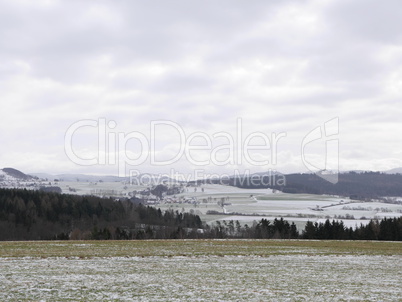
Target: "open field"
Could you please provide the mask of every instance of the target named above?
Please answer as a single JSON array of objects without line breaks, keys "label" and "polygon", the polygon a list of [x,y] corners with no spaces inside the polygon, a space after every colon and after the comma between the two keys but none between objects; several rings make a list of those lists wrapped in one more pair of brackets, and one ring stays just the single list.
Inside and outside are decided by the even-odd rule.
[{"label": "open field", "polygon": [[[271,189],[261,189],[257,190],[249,189],[244,189],[219,185],[203,185],[204,193],[198,188],[197,192],[191,191],[177,195],[197,199],[198,203],[196,206],[192,204],[166,204],[162,203],[155,206],[164,210],[169,208],[180,211],[192,212],[200,216],[202,220],[208,223],[212,223],[217,220],[238,220],[243,224],[250,224],[263,218],[271,220],[282,217],[290,222],[294,222],[300,231],[303,229],[307,221],[320,222],[326,219],[342,219],[347,227],[353,227],[368,223],[372,219],[377,218],[381,219],[385,217],[397,217],[402,216],[402,204],[390,204],[379,202],[363,202],[336,196],[305,194],[288,194],[280,192],[273,193]],[[227,215],[207,215],[207,212],[212,210],[221,212],[225,211]],[[225,198],[226,205],[223,210],[217,203],[221,198]],[[212,199],[207,203],[202,202],[209,197]],[[354,219],[345,219],[347,217]],[[243,215],[236,215],[239,213]]]},{"label": "open field", "polygon": [[[342,220],[347,227],[354,227],[369,223],[370,219],[382,219],[386,217],[402,217],[402,204],[394,204],[377,201],[365,202],[350,199],[345,197],[308,194],[288,194],[278,191],[274,193],[271,189],[245,189],[229,186],[213,184],[205,184],[198,187],[186,187],[184,192],[180,194],[165,196],[165,200],[150,204],[162,210],[172,209],[181,212],[189,212],[199,215],[202,220],[208,223],[213,223],[218,220],[237,220],[242,224],[250,225],[264,218],[271,220],[282,217],[289,222],[294,222],[299,230],[303,230],[307,221],[322,222],[328,219]],[[90,182],[82,178],[80,181],[62,181],[57,183],[64,193],[84,195],[112,196],[118,198],[127,197],[135,191],[141,191],[149,187],[142,185],[133,185],[123,182]],[[223,199],[226,205],[222,208],[218,203]],[[214,211],[213,215],[207,214],[209,210]],[[182,200],[190,200],[190,202],[182,202]]]},{"label": "open field", "polygon": [[[197,203],[168,203],[164,201],[152,205],[163,210],[171,209],[181,212],[189,212],[199,215],[202,220],[208,223],[212,223],[218,220],[238,220],[242,224],[251,224],[264,218],[271,220],[282,217],[289,222],[294,222],[299,230],[303,230],[307,221],[322,222],[328,218],[342,220],[347,227],[354,227],[369,223],[370,219],[402,216],[402,205],[385,203],[377,201],[371,202],[364,202],[336,196],[305,194],[288,194],[278,191],[274,193],[271,189],[245,189],[229,186],[213,184],[205,184],[197,188],[191,187],[186,188],[185,192],[175,195],[176,200],[183,199],[192,199]],[[148,188],[144,186],[138,186],[120,182],[104,182],[100,183],[88,182],[82,180],[78,182],[62,182],[58,184],[62,189],[64,193],[70,193],[82,195],[102,192],[115,194],[115,197],[124,197],[135,190],[139,191]],[[218,203],[222,198],[226,204],[223,209]],[[208,210],[223,213],[211,215],[207,214]],[[68,188],[74,188],[76,192],[70,192]],[[166,196],[167,200],[173,196]]]},{"label": "open field", "polygon": [[96,241],[42,242],[0,242],[0,301],[7,301],[380,301],[401,301],[402,291],[400,280],[402,280],[402,243],[392,242],[248,240],[172,240],[168,241]]}]

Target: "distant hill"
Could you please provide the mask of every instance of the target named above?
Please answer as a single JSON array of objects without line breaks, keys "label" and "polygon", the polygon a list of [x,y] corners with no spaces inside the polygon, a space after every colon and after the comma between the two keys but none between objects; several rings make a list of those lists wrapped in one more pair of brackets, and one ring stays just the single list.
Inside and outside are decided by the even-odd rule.
[{"label": "distant hill", "polygon": [[194,180],[187,182],[190,184],[216,184],[227,185],[238,186],[234,183],[242,183],[243,181],[247,182],[248,179],[257,179],[261,179],[261,180],[273,177],[274,178],[282,177],[285,175],[280,172],[271,170],[268,170],[264,172],[250,173],[246,173],[227,176],[202,179]]},{"label": "distant hill", "polygon": [[116,182],[123,181],[125,178],[115,176],[97,175],[76,174],[59,174],[55,176],[57,177],[55,178],[61,179],[64,181],[73,181],[94,182],[101,181],[108,182]]},{"label": "distant hill", "polygon": [[12,168],[4,168],[0,170],[0,171],[3,176],[3,178],[5,177],[9,179],[20,180],[30,180],[34,178],[33,176],[29,175],[26,174],[16,169]]},{"label": "distant hill", "polygon": [[31,173],[31,175],[33,175],[39,178],[43,179],[47,179],[50,181],[54,181],[52,180],[57,179],[65,181],[72,181],[93,182],[103,181],[106,182],[116,182],[123,181],[128,178],[124,178],[115,176],[96,175],[76,174],[57,174],[57,175],[45,173]]},{"label": "distant hill", "polygon": [[229,184],[235,186],[245,188],[268,188],[277,189],[287,193],[297,193],[320,194],[338,195],[362,200],[366,199],[386,197],[402,197],[402,174],[391,174],[376,172],[363,172],[359,173],[353,172],[339,174],[338,181],[335,185],[312,173],[306,174],[289,174],[284,176],[285,180],[284,184],[278,184],[267,177],[262,177],[260,180],[255,178],[248,180],[237,181],[233,178]]},{"label": "distant hill", "polygon": [[385,173],[390,174],[402,174],[402,167],[398,167],[400,168],[396,168],[386,171],[385,172]]},{"label": "distant hill", "polygon": [[[279,172],[255,173],[248,175],[233,176],[220,179],[208,179],[193,181],[195,183],[212,183],[229,185],[244,188],[256,189],[257,188],[267,188],[276,189],[288,193],[328,194],[349,197],[353,199],[369,199],[385,197],[402,197],[402,168],[397,168],[385,172],[357,171],[352,171],[339,174],[338,182],[333,184],[313,173],[291,174],[284,175]],[[55,175],[39,173],[33,173],[35,177],[46,178],[50,181],[57,179],[68,181],[93,182],[103,181],[107,182],[130,181],[129,177],[104,176],[77,174],[63,174]],[[13,168],[5,168],[0,171],[0,180],[5,181],[24,180],[28,180],[33,177]],[[132,182],[147,183],[178,182],[166,176],[161,177],[157,174],[144,174],[139,175],[136,179],[131,179]],[[284,178],[285,182],[277,183]]]},{"label": "distant hill", "polygon": [[135,176],[131,179],[128,177],[123,177],[108,175],[98,175],[76,174],[59,174],[55,175],[46,173],[32,173],[30,174],[42,179],[47,179],[52,182],[55,179],[73,182],[77,181],[82,182],[97,182],[101,181],[106,182],[112,182],[131,181],[134,183],[143,183],[147,184],[152,183],[159,183],[168,182],[175,183],[178,181],[163,175],[153,174],[149,173],[145,173]]}]

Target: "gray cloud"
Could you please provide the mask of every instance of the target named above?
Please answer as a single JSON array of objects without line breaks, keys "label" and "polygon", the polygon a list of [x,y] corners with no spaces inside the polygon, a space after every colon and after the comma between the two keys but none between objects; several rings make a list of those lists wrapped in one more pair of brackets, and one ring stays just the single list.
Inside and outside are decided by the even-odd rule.
[{"label": "gray cloud", "polygon": [[[183,127],[187,134],[197,131],[213,134],[223,130],[235,135],[237,118],[243,118],[245,132],[286,132],[277,169],[305,170],[299,157],[301,141],[312,129],[337,116],[340,120],[341,165],[343,169],[354,169],[363,165],[387,168],[397,162],[402,142],[394,130],[399,127],[402,72],[400,20],[401,3],[393,0],[382,3],[374,1],[252,1],[205,1],[201,2],[175,1],[40,1],[31,2],[21,1],[0,1],[0,99],[2,103],[0,144],[10,153],[0,155],[0,165],[15,166],[28,172],[37,169],[53,172],[83,169],[68,161],[64,153],[64,135],[69,126],[83,119],[97,120],[103,117],[117,122],[116,130],[125,133],[140,131],[148,135],[150,120],[170,120]],[[80,139],[76,147],[83,150],[94,144],[92,135],[86,144]],[[32,153],[32,158],[44,165],[29,164],[27,149]],[[184,160],[177,164],[179,169],[188,169],[191,165]],[[112,171],[112,167],[92,167],[97,171]],[[169,145],[162,144],[169,155]]]},{"label": "gray cloud", "polygon": [[362,0],[356,0],[354,1],[337,1],[328,6],[327,15],[332,26],[357,40],[375,41],[380,44],[384,43],[391,44],[395,43],[398,44],[402,42],[402,35],[399,29],[401,22],[399,13],[402,8],[402,2],[395,0],[389,0],[383,3],[373,0],[364,1]]}]

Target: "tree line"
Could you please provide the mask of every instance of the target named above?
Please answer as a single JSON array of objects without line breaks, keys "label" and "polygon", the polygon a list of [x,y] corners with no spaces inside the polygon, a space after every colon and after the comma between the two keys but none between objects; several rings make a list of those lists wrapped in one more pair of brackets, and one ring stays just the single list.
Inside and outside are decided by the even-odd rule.
[{"label": "tree line", "polygon": [[217,221],[211,225],[203,223],[198,215],[170,210],[163,212],[159,209],[139,204],[134,204],[128,200],[118,200],[101,198],[93,196],[82,196],[39,191],[12,189],[0,189],[0,240],[45,240],[92,239],[96,240],[165,239],[206,238],[284,239],[313,239],[346,240],[383,240],[402,241],[402,217],[396,218],[385,218],[379,221],[373,220],[366,225],[361,225],[354,228],[345,226],[341,220],[327,220],[323,223],[307,222],[301,233],[297,230],[296,225],[281,218],[272,220],[263,219],[250,225],[242,225],[239,221],[229,220]]},{"label": "tree line", "polygon": [[402,241],[402,217],[397,218],[385,218],[379,221],[377,220],[372,220],[366,225],[361,224],[361,225],[355,228],[349,227],[345,227],[342,221],[333,220],[332,222],[328,219],[323,223],[317,223],[307,222],[301,238],[306,239],[316,239],[339,240],[371,240],[394,241]]},{"label": "tree line", "polygon": [[402,196],[402,174],[389,174],[377,172],[350,172],[338,174],[338,183],[333,184],[315,174],[308,173],[302,174],[294,174],[282,175],[282,179],[275,175],[254,175],[247,177],[234,177],[226,180],[226,184],[242,188],[256,189],[259,188],[267,188],[276,189],[286,193],[328,194],[349,197],[353,199],[361,200],[377,198],[381,198],[389,196]]},{"label": "tree line", "polygon": [[210,238],[223,238],[268,239],[304,239],[327,240],[371,240],[394,241],[402,241],[402,217],[397,218],[385,218],[381,220],[372,220],[366,225],[361,225],[354,228],[345,226],[342,220],[330,220],[328,219],[324,222],[314,222],[308,221],[300,234],[293,222],[291,224],[282,218],[271,221],[264,219],[254,223],[250,228],[248,225],[241,227],[238,221],[225,221],[221,222],[217,221],[213,226],[209,227],[206,235]]},{"label": "tree line", "polygon": [[203,227],[201,219],[196,215],[171,211],[162,211],[153,207],[135,204],[127,200],[117,200],[92,196],[83,196],[22,189],[0,189],[0,240],[26,240],[73,239],[126,239],[159,238],[167,238],[174,237],[178,229],[197,229]]}]

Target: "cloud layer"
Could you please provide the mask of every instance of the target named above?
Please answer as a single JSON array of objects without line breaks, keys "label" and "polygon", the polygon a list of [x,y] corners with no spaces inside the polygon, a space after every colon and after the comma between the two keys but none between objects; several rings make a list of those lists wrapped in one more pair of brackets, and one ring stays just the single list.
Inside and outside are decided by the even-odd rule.
[{"label": "cloud layer", "polygon": [[[184,142],[177,129],[167,127],[154,139],[155,147],[139,170],[165,173],[172,168],[183,171],[200,168],[216,172],[229,172],[236,168],[257,171],[272,169],[288,172],[307,170],[301,158],[303,139],[314,129],[335,118],[339,118],[339,134],[333,138],[339,139],[339,166],[340,170],[359,169],[386,170],[402,165],[400,127],[402,87],[402,23],[399,13],[402,9],[401,1],[311,1],[158,1],[17,1],[0,1],[0,98],[1,102],[0,165],[16,167],[26,172],[76,172],[117,174],[117,165],[78,166],[65,153],[65,135],[71,125],[83,120],[114,122],[113,128],[107,126],[105,144],[109,148],[100,150],[98,129],[94,127],[79,128],[72,139],[76,154],[84,158],[98,157],[104,151],[108,158],[136,157],[151,149],[151,121],[171,121],[184,132],[186,142],[192,134],[202,132],[212,140],[211,149],[193,151],[195,160],[211,157],[214,148],[230,144],[226,138],[213,136],[224,131],[236,139],[239,118],[242,123],[243,138],[252,133],[261,132],[271,139],[274,133],[287,133],[276,145],[249,151],[253,160],[269,159],[269,164],[259,165],[237,160],[222,165],[210,164],[196,167],[185,155],[171,165],[156,166],[150,163],[151,155],[173,158]],[[325,166],[325,137],[308,144],[304,150],[311,160]],[[127,140],[134,133],[142,133],[147,139],[148,149],[135,139]],[[230,158],[230,148],[221,148],[219,158]],[[251,145],[264,145],[262,137],[249,141]],[[201,146],[207,143],[199,137],[192,144]],[[236,144],[234,152],[245,154]]]}]

